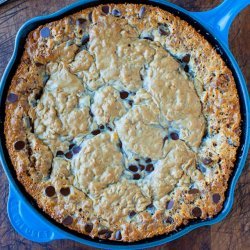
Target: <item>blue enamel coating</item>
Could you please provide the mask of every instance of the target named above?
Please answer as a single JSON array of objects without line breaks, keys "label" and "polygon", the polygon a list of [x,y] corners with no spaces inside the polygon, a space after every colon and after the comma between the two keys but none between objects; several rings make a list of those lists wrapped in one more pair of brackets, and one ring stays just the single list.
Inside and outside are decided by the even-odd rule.
[{"label": "blue enamel coating", "polygon": [[[192,224],[177,232],[167,236],[162,236],[136,243],[129,244],[94,240],[84,236],[79,237],[60,228],[51,222],[34,207],[30,203],[26,196],[22,193],[8,166],[4,153],[3,139],[1,137],[0,152],[0,159],[10,184],[10,191],[7,210],[11,223],[17,232],[24,237],[32,241],[41,242],[46,242],[58,239],[69,239],[94,247],[105,249],[125,249],[129,247],[131,249],[139,249],[157,246],[174,240],[199,227],[211,225],[219,222],[224,219],[231,209],[233,203],[235,186],[244,166],[249,148],[249,140],[250,128],[249,124],[250,112],[250,103],[245,81],[236,61],[228,48],[228,34],[231,23],[237,14],[250,3],[250,0],[226,0],[220,5],[212,10],[204,12],[190,12],[173,4],[160,0],[147,1],[148,4],[159,4],[177,10],[177,13],[183,13],[200,23],[212,35],[218,40],[227,56],[231,65],[235,72],[235,76],[238,80],[237,86],[240,97],[244,124],[241,150],[236,165],[236,170],[231,180],[227,197],[225,201],[223,210],[213,219]],[[15,48],[11,59],[3,75],[0,86],[0,100],[4,100],[3,91],[12,68],[16,61],[20,42],[27,36],[28,32],[44,21],[49,21],[79,7],[79,9],[87,6],[91,3],[98,3],[98,1],[88,0],[90,1],[79,1],[53,14],[34,18],[25,23],[20,29],[15,40]]]}]

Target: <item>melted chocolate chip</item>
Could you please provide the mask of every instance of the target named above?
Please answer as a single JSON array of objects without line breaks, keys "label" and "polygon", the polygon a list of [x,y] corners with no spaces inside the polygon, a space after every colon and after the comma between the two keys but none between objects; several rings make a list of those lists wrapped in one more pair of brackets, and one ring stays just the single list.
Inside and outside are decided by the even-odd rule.
[{"label": "melted chocolate chip", "polygon": [[104,125],[100,125],[99,127],[100,129],[104,129]]},{"label": "melted chocolate chip", "polygon": [[55,188],[52,186],[48,186],[47,188],[46,186],[45,193],[48,197],[51,197],[55,195]]},{"label": "melted chocolate chip", "polygon": [[134,160],[139,162],[141,160],[137,158]]},{"label": "melted chocolate chip", "polygon": [[135,173],[133,176],[134,181],[135,180],[139,180],[141,176],[139,175],[141,174]]},{"label": "melted chocolate chip", "polygon": [[72,151],[74,155],[75,154],[78,154],[80,152],[81,148],[80,146],[75,146]]},{"label": "melted chocolate chip", "polygon": [[89,114],[91,117],[95,117],[94,116],[91,110],[89,110]]},{"label": "melted chocolate chip", "polygon": [[179,138],[179,137],[178,133],[174,132],[173,131],[170,135],[171,139],[174,140],[178,140]]},{"label": "melted chocolate chip", "polygon": [[140,9],[139,13],[139,17],[140,19],[144,17],[145,15],[146,10],[145,6],[142,6]]},{"label": "melted chocolate chip", "polygon": [[146,161],[146,163],[150,163],[152,161],[151,158],[147,158]]},{"label": "melted chocolate chip", "polygon": [[87,233],[91,233],[91,232],[93,229],[93,224],[91,223],[86,223],[84,227],[84,228]]},{"label": "melted chocolate chip", "polygon": [[14,144],[15,151],[16,150],[20,150],[24,149],[25,145],[25,142],[23,141],[16,141]]},{"label": "melted chocolate chip", "polygon": [[68,216],[64,218],[62,222],[63,224],[67,226],[72,224],[73,222],[73,218],[70,216]]},{"label": "melted chocolate chip", "polygon": [[165,221],[165,223],[167,223],[172,224],[174,221],[175,220],[171,217],[167,217]]},{"label": "melted chocolate chip", "polygon": [[184,71],[188,73],[189,71],[189,66],[187,65],[184,66]]},{"label": "melted chocolate chip", "polygon": [[40,33],[41,37],[46,38],[48,38],[50,35],[50,29],[47,27],[43,27],[40,31]]},{"label": "melted chocolate chip", "polygon": [[129,95],[129,93],[125,91],[121,91],[120,94],[120,98],[122,99],[126,99]]},{"label": "melted chocolate chip", "polygon": [[102,132],[98,129],[91,132],[92,135],[97,135],[101,133]]},{"label": "melted chocolate chip", "polygon": [[84,37],[81,38],[81,44],[84,45],[88,43],[89,41],[89,36],[90,35],[86,34],[82,36]]},{"label": "melted chocolate chip", "polygon": [[193,216],[198,218],[201,217],[202,213],[201,209],[198,207],[194,207],[196,208],[193,208],[192,212]]},{"label": "melted chocolate chip", "polygon": [[189,190],[188,193],[191,194],[196,194],[200,192],[199,189],[193,188]]},{"label": "melted chocolate chip", "polygon": [[131,218],[135,216],[136,214],[136,212],[134,211],[130,211],[129,216]]},{"label": "melted chocolate chip", "polygon": [[115,239],[117,240],[121,240],[122,238],[121,231],[120,230],[116,232],[115,235]]},{"label": "melted chocolate chip", "polygon": [[92,14],[92,10],[88,15],[88,19],[91,23],[93,21],[92,16],[93,12]]},{"label": "melted chocolate chip", "polygon": [[122,148],[122,143],[119,139],[119,141],[118,145],[121,150]]},{"label": "melted chocolate chip", "polygon": [[114,15],[116,17],[120,17],[121,16],[121,12],[119,10],[115,9],[113,9],[111,13],[113,14],[111,15]]},{"label": "melted chocolate chip", "polygon": [[130,165],[128,168],[129,170],[133,172],[137,172],[138,171],[138,167],[134,165]]},{"label": "melted chocolate chip", "polygon": [[139,167],[142,172],[145,168],[145,166],[140,164],[139,163]]},{"label": "melted chocolate chip", "polygon": [[175,201],[172,200],[168,201],[166,205],[166,209],[169,210],[173,208],[174,202]]},{"label": "melted chocolate chip", "polygon": [[74,144],[70,144],[69,146],[69,150],[70,150],[76,145]]},{"label": "melted chocolate chip", "polygon": [[164,25],[160,25],[158,29],[158,31],[161,36],[165,36],[169,35],[169,31],[168,27]]},{"label": "melted chocolate chip", "polygon": [[112,233],[112,232],[107,229],[100,229],[102,230],[98,231],[98,235],[102,235],[103,236],[107,239],[111,237]]},{"label": "melted chocolate chip", "polygon": [[132,106],[133,104],[133,100],[129,100],[129,105]]},{"label": "melted chocolate chip", "polygon": [[212,161],[212,159],[210,158],[205,158],[201,161],[206,165],[209,165]]},{"label": "melted chocolate chip", "polygon": [[215,204],[219,203],[219,202],[221,198],[220,194],[216,193],[214,195],[213,193],[212,199]]},{"label": "melted chocolate chip", "polygon": [[60,189],[60,193],[64,196],[68,196],[70,193],[70,188],[69,187],[65,187],[64,189],[64,187]]},{"label": "melted chocolate chip", "polygon": [[148,164],[146,167],[146,171],[149,172],[150,172],[154,171],[154,167],[153,164]]},{"label": "melted chocolate chip", "polygon": [[63,156],[64,155],[63,151],[57,151],[56,156]]},{"label": "melted chocolate chip", "polygon": [[163,142],[167,141],[168,140],[168,136],[166,136],[163,138]]},{"label": "melted chocolate chip", "polygon": [[189,63],[190,59],[190,54],[186,54],[182,59],[182,62],[187,63]]},{"label": "melted chocolate chip", "polygon": [[109,6],[102,6],[102,12],[106,14],[110,13],[109,12]]},{"label": "melted chocolate chip", "polygon": [[7,97],[7,101],[11,103],[15,103],[18,99],[18,96],[17,95],[13,93],[9,93],[9,95]]},{"label": "melted chocolate chip", "polygon": [[68,159],[72,159],[73,155],[72,152],[67,152],[65,155],[66,158]]}]

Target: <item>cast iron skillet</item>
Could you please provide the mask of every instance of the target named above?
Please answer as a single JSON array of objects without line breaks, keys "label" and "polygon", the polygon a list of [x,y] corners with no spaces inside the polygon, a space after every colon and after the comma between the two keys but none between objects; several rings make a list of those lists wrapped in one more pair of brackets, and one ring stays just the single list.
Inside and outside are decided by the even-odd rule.
[{"label": "cast iron skillet", "polygon": [[[58,239],[70,239],[89,246],[107,249],[124,249],[129,247],[131,249],[138,249],[157,246],[169,242],[178,238],[199,227],[214,224],[224,219],[231,209],[233,203],[235,186],[244,166],[248,151],[249,145],[249,135],[250,131],[249,122],[250,116],[249,112],[250,108],[249,96],[243,76],[228,46],[228,34],[231,23],[238,13],[245,7],[250,4],[250,0],[226,0],[219,6],[209,11],[203,12],[190,12],[166,1],[160,0],[140,1],[140,3],[149,4],[160,7],[180,17],[185,20],[198,30],[217,50],[232,71],[235,79],[240,100],[242,119],[242,130],[241,143],[237,155],[237,161],[235,165],[234,171],[229,182],[229,186],[222,211],[215,217],[211,219],[196,221],[191,222],[186,226],[168,235],[157,236],[152,238],[133,243],[124,243],[94,239],[74,232],[65,228],[54,221],[47,215],[38,208],[32,197],[27,194],[22,186],[18,183],[5,146],[5,140],[3,132],[4,109],[7,91],[20,59],[27,34],[38,26],[46,23],[55,20],[84,8],[107,2],[94,0],[81,0],[57,12],[47,16],[42,16],[34,18],[26,22],[20,29],[17,34],[15,42],[15,48],[11,59],[3,75],[0,85],[0,101],[1,105],[0,120],[0,134],[1,138],[0,149],[0,157],[1,163],[9,180],[10,190],[8,204],[7,208],[10,221],[17,232],[24,237],[35,242],[46,242]],[[112,2],[125,2],[123,1],[109,1]],[[126,2],[138,2],[132,0]]]}]

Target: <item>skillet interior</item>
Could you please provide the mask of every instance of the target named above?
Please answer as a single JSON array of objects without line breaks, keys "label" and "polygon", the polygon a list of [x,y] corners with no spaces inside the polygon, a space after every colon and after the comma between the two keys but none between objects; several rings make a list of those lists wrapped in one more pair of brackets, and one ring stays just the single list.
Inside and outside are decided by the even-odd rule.
[{"label": "skillet interior", "polygon": [[[91,242],[100,242],[107,246],[111,244],[119,246],[139,246],[139,244],[156,242],[166,238],[166,235],[156,236],[150,239],[143,240],[133,243],[123,243],[106,240],[93,239],[66,228],[52,219],[46,214],[39,209],[34,200],[30,195],[28,195],[23,186],[18,183],[16,176],[15,171],[12,165],[5,145],[4,127],[5,111],[4,113],[6,99],[8,88],[12,78],[14,75],[21,58],[27,34],[32,30],[43,24],[56,20],[76,12],[80,9],[90,7],[104,3],[107,4],[105,0],[99,1],[96,0],[89,3],[82,4],[80,8],[76,7],[52,18],[49,18],[43,21],[39,20],[29,25],[30,26],[23,31],[21,41],[17,46],[17,56],[14,64],[10,71],[6,80],[3,84],[3,91],[0,102],[0,137],[4,155],[0,156],[6,160],[10,173],[16,185],[24,196],[27,203],[30,203],[36,210],[40,214],[54,225],[66,232]],[[241,143],[237,153],[237,159],[235,163],[235,167],[229,181],[226,197],[222,211],[212,219],[204,220],[208,222],[213,220],[219,216],[228,207],[229,201],[232,197],[229,197],[229,189],[231,191],[232,181],[235,176],[236,171],[240,165],[240,161],[246,141],[247,129],[247,115],[246,104],[244,100],[244,95],[242,86],[240,85],[245,83],[240,82],[239,77],[231,62],[229,57],[216,39],[210,34],[208,30],[189,16],[181,11],[167,5],[167,3],[159,3],[156,1],[148,1],[144,0],[139,3],[151,4],[149,5],[157,6],[177,16],[186,21],[202,34],[217,51],[225,62],[232,72],[235,80],[240,101],[242,120],[242,128]],[[178,228],[177,232],[182,230],[193,225],[199,224],[202,220],[196,220],[191,222],[186,226]],[[124,3],[124,1],[110,1],[107,3]],[[175,235],[176,232],[169,233],[167,237]],[[129,3],[137,3],[137,0],[130,0]]]}]

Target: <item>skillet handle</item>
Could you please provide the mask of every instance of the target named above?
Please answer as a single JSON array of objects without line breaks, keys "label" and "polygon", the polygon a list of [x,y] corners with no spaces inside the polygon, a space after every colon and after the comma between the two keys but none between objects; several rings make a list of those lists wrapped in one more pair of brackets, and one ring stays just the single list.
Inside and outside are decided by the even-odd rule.
[{"label": "skillet handle", "polygon": [[206,27],[208,27],[213,35],[221,41],[224,45],[228,47],[228,39],[230,27],[233,21],[238,14],[245,8],[249,5],[250,5],[250,0],[224,0],[222,3],[213,9],[208,11],[200,12],[190,12],[191,15]]},{"label": "skillet handle", "polygon": [[10,184],[9,190],[9,194],[7,207],[7,211],[9,219],[13,227],[20,235],[29,240],[36,242],[48,242],[52,240],[66,238],[61,235],[57,230],[52,230],[47,224],[45,220],[41,216],[37,215],[29,205],[25,203],[12,186]]}]

